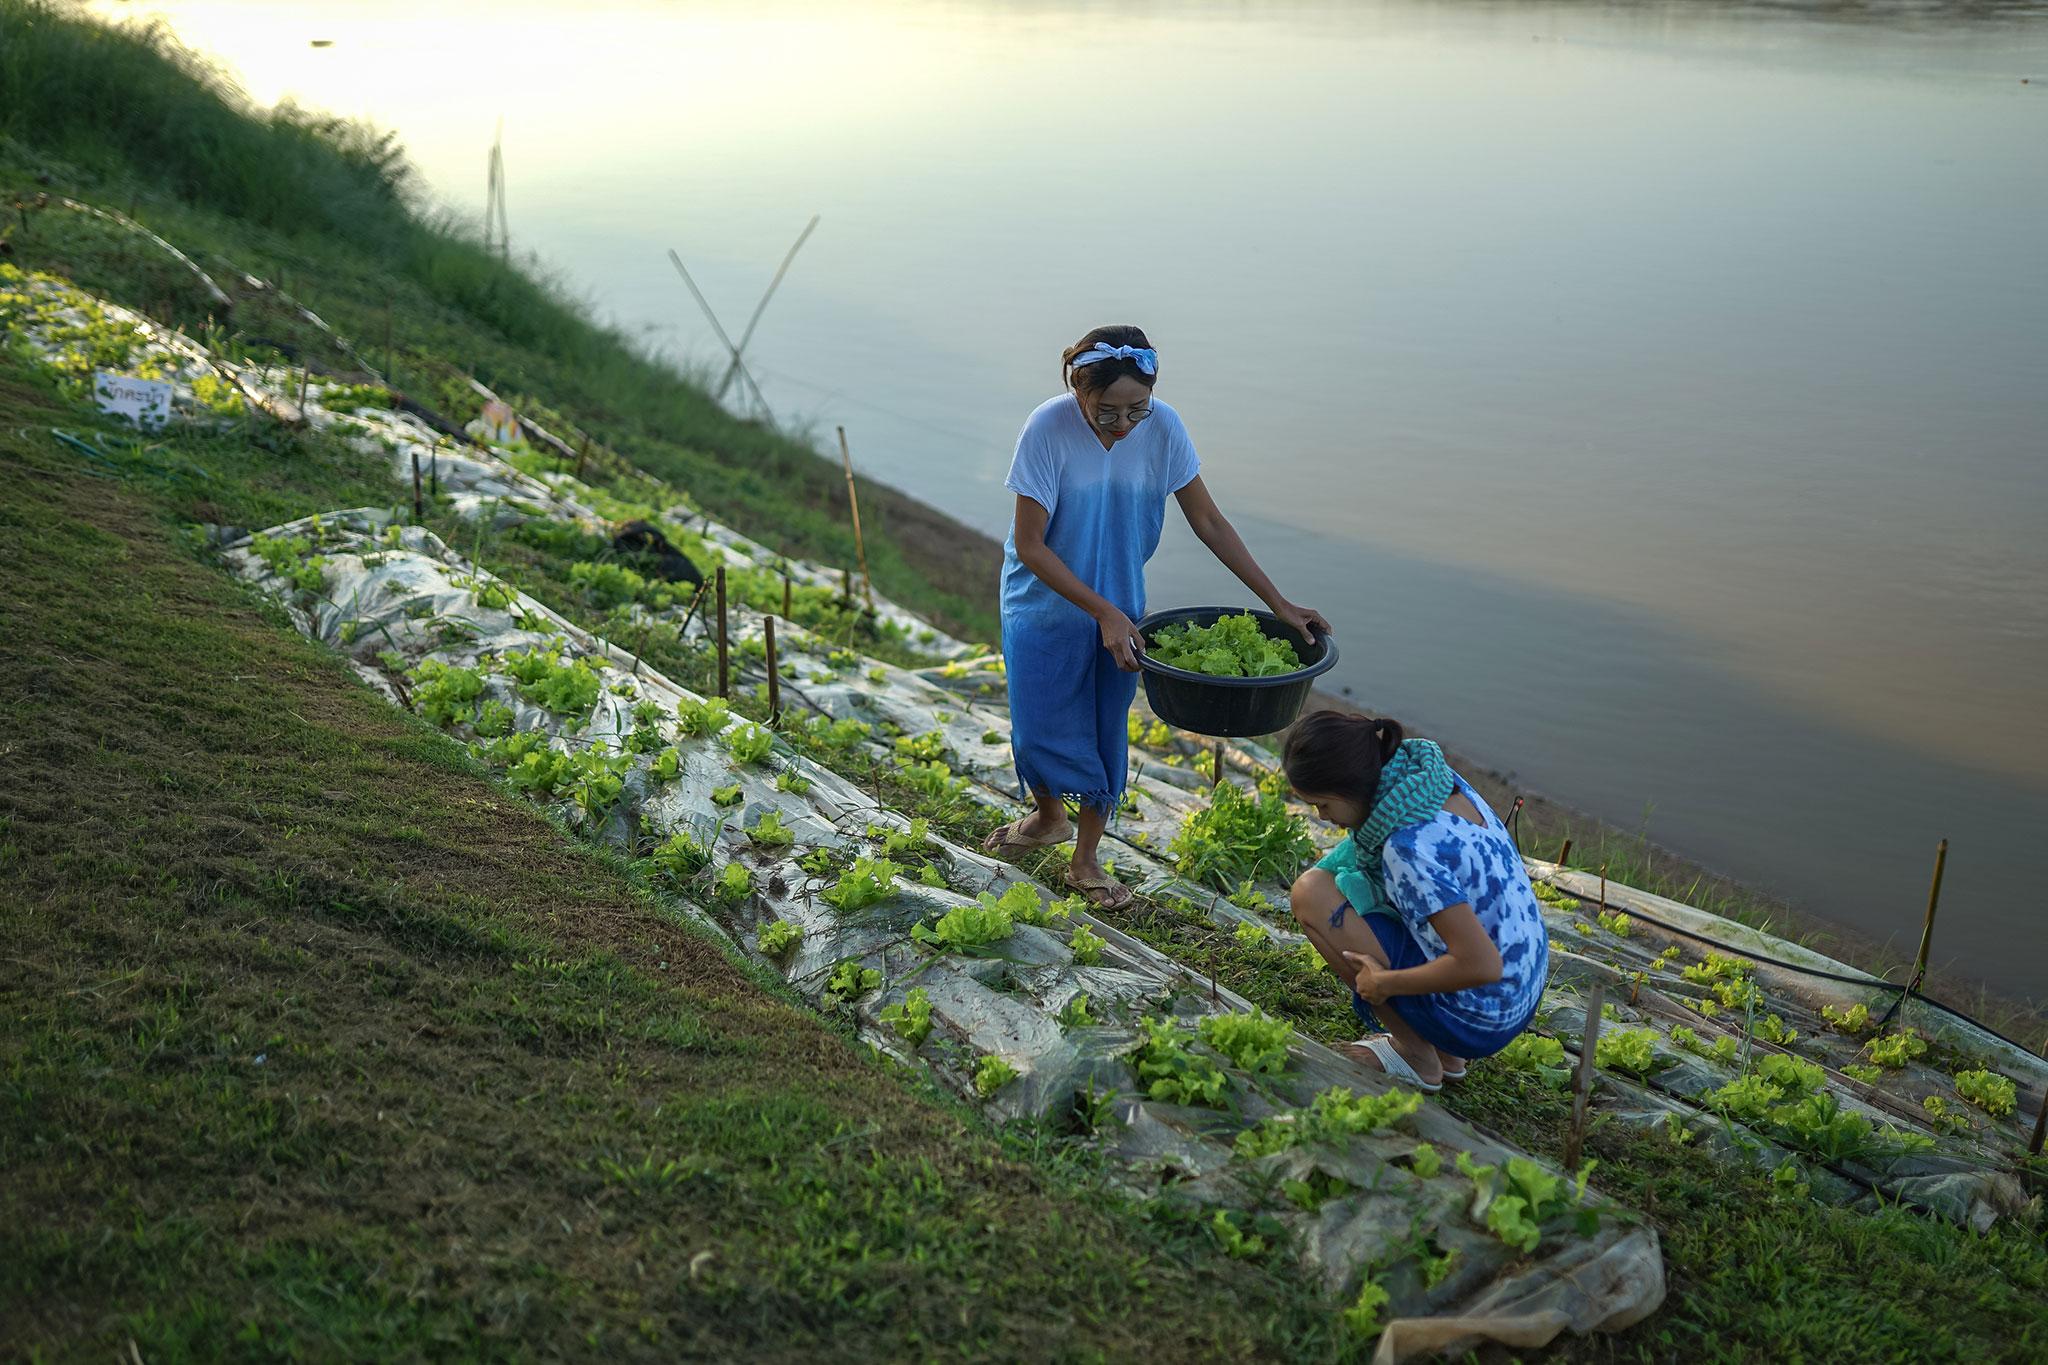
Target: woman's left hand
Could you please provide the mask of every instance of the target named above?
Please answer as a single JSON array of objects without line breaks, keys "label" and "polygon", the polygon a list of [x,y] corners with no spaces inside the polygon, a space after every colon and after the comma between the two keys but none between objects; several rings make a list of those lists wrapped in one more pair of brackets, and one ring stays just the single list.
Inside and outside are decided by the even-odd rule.
[{"label": "woman's left hand", "polygon": [[1276,608],[1274,614],[1283,622],[1293,627],[1311,641],[1317,640],[1331,629],[1324,615],[1314,609],[1300,606],[1287,602]]},{"label": "woman's left hand", "polygon": [[1342,956],[1357,969],[1355,988],[1360,997],[1370,1004],[1382,1004],[1387,997],[1386,980],[1389,970],[1368,956],[1346,950]]}]

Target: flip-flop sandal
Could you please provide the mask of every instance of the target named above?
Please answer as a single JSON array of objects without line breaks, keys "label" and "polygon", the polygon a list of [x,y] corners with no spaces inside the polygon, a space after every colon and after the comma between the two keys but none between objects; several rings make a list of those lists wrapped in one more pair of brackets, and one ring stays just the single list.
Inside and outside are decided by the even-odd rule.
[{"label": "flip-flop sandal", "polygon": [[1466,1077],[1469,1067],[1453,1071],[1446,1069],[1442,1071],[1443,1081],[1448,1082],[1460,1080]]},{"label": "flip-flop sandal", "polygon": [[992,856],[1002,857],[1008,854],[1038,848],[1055,846],[1065,842],[1073,836],[1071,831],[1057,838],[1022,836],[1015,832],[1028,816],[999,827],[983,840],[980,850]]},{"label": "flip-flop sandal", "polygon": [[1441,1090],[1441,1085],[1424,1082],[1412,1066],[1397,1050],[1390,1035],[1382,1033],[1359,1038],[1353,1045],[1367,1050],[1380,1062],[1382,1070],[1391,1078],[1405,1082],[1428,1094],[1435,1094]]},{"label": "flip-flop sandal", "polygon": [[[1086,896],[1094,909],[1110,911],[1117,910],[1129,905],[1134,895],[1129,887],[1105,877],[1089,877],[1075,878],[1070,869],[1062,875],[1062,882],[1068,887]],[[1106,892],[1106,899],[1098,900],[1090,892]]]}]

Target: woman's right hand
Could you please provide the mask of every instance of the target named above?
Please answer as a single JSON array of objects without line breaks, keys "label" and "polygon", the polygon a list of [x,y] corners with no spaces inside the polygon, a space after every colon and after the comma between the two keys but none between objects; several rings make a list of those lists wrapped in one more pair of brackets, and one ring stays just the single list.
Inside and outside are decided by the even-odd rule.
[{"label": "woman's right hand", "polygon": [[1098,618],[1102,643],[1122,670],[1136,672],[1139,667],[1137,655],[1143,651],[1143,641],[1135,625],[1126,614],[1109,605]]}]

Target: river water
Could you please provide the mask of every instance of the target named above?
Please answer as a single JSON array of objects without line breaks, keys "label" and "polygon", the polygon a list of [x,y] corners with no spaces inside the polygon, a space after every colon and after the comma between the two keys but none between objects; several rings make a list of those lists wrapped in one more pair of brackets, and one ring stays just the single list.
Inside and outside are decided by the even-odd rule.
[{"label": "river water", "polygon": [[[1211,489],[1283,589],[1336,622],[1344,660],[1330,681],[1548,792],[1874,936],[1914,943],[1935,841],[1953,839],[1936,957],[2026,996],[2048,995],[2041,863],[2048,804],[2048,5],[1340,1],[1290,3],[647,3],[454,7],[369,0],[339,8],[250,3],[103,4],[109,14],[161,13],[264,103],[283,97],[395,128],[441,200],[480,213],[488,148],[502,120],[512,240],[648,346],[714,368],[718,346],[663,254],[677,248],[734,335],[804,222],[823,215],[747,352],[776,418],[825,435],[845,424],[860,468],[998,536],[1008,522],[1007,451],[1024,414],[1056,388],[1059,349],[1096,322],[1140,322],[1163,352],[1160,391],[1190,423]],[[1247,598],[1180,526],[1151,567],[1153,605]]]}]

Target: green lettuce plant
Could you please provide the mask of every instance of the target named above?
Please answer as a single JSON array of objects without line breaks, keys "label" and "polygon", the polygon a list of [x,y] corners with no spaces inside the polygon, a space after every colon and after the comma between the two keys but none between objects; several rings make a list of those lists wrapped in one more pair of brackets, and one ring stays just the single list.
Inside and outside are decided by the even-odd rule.
[{"label": "green lettuce plant", "polygon": [[756,946],[763,955],[770,958],[778,958],[787,954],[803,937],[803,928],[789,921],[777,920],[763,927],[757,935]]},{"label": "green lettuce plant", "polygon": [[1250,1012],[1212,1015],[1199,1020],[1198,1032],[1203,1041],[1243,1071],[1279,1075],[1285,1070],[1293,1030],[1287,1022],[1269,1016],[1255,1006]]},{"label": "green lettuce plant", "polygon": [[932,1005],[927,991],[922,986],[911,990],[903,1001],[884,1006],[878,1016],[880,1021],[891,1028],[914,1048],[921,1045],[932,1029]]},{"label": "green lettuce plant", "polygon": [[1163,627],[1153,633],[1148,653],[1159,663],[1211,676],[1252,677],[1274,676],[1295,671],[1303,666],[1291,642],[1266,636],[1251,612],[1236,615],[1227,615],[1206,626],[1185,622]]},{"label": "green lettuce plant", "polygon": [[1956,1073],[1954,1077],[1958,1092],[1963,1099],[1994,1116],[2006,1116],[2014,1113],[2017,1103],[2016,1085],[2011,1079],[1983,1068],[1977,1068]]},{"label": "green lettuce plant", "polygon": [[974,1078],[974,1084],[978,1095],[985,1099],[991,1097],[1019,1074],[1013,1066],[1001,1057],[994,1054],[987,1054],[980,1059]]},{"label": "green lettuce plant", "polygon": [[1169,1021],[1150,1017],[1140,1020],[1146,1039],[1132,1058],[1140,1082],[1151,1099],[1165,1103],[1219,1107],[1229,1079],[1211,1058],[1190,1051],[1193,1034]]},{"label": "green lettuce plant", "polygon": [[888,859],[862,856],[821,893],[821,899],[840,912],[854,912],[888,899],[894,892],[893,881],[902,869]]}]

